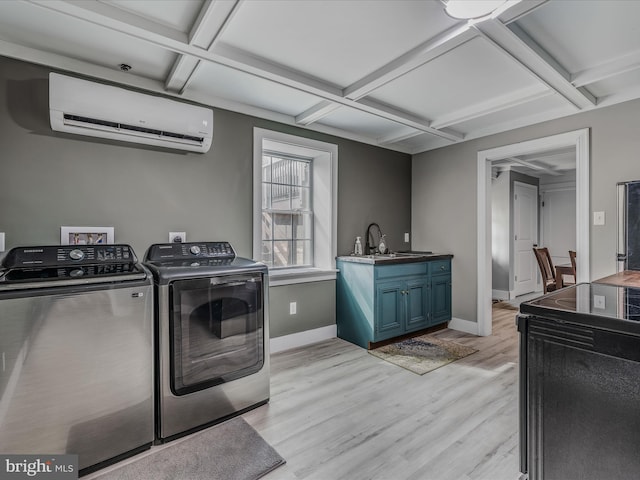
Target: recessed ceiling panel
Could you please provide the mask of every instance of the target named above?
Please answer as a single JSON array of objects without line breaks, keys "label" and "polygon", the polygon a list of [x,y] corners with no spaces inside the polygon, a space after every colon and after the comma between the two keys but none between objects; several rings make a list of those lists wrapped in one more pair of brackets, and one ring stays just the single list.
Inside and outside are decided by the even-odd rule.
[{"label": "recessed ceiling panel", "polygon": [[317,123],[344,130],[366,136],[373,139],[377,139],[398,130],[399,124],[395,122],[364,112],[348,107],[342,106],[321,119]]},{"label": "recessed ceiling panel", "polygon": [[428,134],[422,134],[417,136],[409,138],[395,144],[395,146],[403,148],[407,151],[416,153],[424,151],[447,146],[452,145],[452,142],[442,138]]},{"label": "recessed ceiling panel", "polygon": [[400,56],[418,45],[455,25],[456,21],[446,16],[441,1],[398,0],[394,1],[366,0],[306,0],[302,1],[280,0],[247,1],[242,4],[220,37],[222,42],[252,53],[260,57],[336,85],[346,87]]},{"label": "recessed ceiling panel", "polygon": [[500,98],[512,92],[524,89],[530,89],[541,85],[532,75],[480,37],[476,37],[445,55],[439,57],[432,61],[385,85],[372,93],[371,98],[395,106],[420,117],[435,121],[439,118],[458,110],[462,110],[474,104],[486,103],[493,98]]},{"label": "recessed ceiling panel", "polygon": [[566,69],[572,74],[610,61],[614,59],[640,50],[640,2],[629,0],[610,0],[568,1],[549,1],[517,22],[540,46],[548,52]]},{"label": "recessed ceiling panel", "polygon": [[197,92],[199,96],[208,96],[224,98],[242,104],[270,110],[278,113],[296,116],[316,104],[319,100],[314,96],[295,89],[220,65],[201,62],[188,86],[188,92]]},{"label": "recessed ceiling panel", "polygon": [[536,100],[499,111],[474,119],[453,125],[452,127],[473,138],[509,130],[528,125],[571,114],[578,110],[558,94],[552,94]]},{"label": "recessed ceiling panel", "polygon": [[122,62],[132,67],[131,74],[162,81],[168,73],[178,55],[145,42],[120,33],[82,21],[73,17],[31,4],[20,2],[8,2],[0,1],[0,38],[9,42],[76,59],[117,70]]},{"label": "recessed ceiling panel", "polygon": [[631,93],[630,98],[636,98],[638,94],[638,89],[640,86],[640,70],[633,70],[622,74],[608,78],[592,84],[588,85],[588,90],[598,97],[602,98],[602,100],[606,100],[606,97],[614,95],[625,95],[626,91]]},{"label": "recessed ceiling panel", "polygon": [[181,0],[177,2],[173,2],[165,0],[101,0],[103,3],[108,4],[163,25],[188,33],[196,20],[201,9],[204,4],[204,0]]}]

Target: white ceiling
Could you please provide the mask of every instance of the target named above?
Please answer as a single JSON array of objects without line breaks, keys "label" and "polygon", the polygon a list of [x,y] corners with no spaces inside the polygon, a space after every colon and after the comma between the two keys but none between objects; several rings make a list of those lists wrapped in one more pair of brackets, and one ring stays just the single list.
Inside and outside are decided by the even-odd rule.
[{"label": "white ceiling", "polygon": [[[0,5],[0,55],[183,98],[197,102],[317,130],[412,154],[471,139],[640,97],[640,1],[590,0],[522,0],[495,18],[473,24],[448,17],[440,0],[1,0]],[[133,68],[125,74],[118,66],[124,62]]]}]

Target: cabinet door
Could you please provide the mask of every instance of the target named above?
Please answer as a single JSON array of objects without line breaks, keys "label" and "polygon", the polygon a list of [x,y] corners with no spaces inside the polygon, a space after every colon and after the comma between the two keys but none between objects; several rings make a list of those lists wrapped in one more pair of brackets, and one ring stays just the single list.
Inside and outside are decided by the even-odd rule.
[{"label": "cabinet door", "polygon": [[404,307],[403,303],[404,297],[403,290],[404,282],[396,281],[378,283],[376,289],[375,312],[375,341],[386,339],[403,333],[404,329],[404,323],[403,319],[404,311]]},{"label": "cabinet door", "polygon": [[431,325],[445,322],[451,319],[451,275],[434,275],[431,282],[433,316],[430,323]]},{"label": "cabinet door", "polygon": [[416,279],[408,280],[405,285],[404,294],[406,305],[406,331],[413,331],[427,327],[430,322],[430,305],[431,301],[429,289],[429,283],[426,277]]}]

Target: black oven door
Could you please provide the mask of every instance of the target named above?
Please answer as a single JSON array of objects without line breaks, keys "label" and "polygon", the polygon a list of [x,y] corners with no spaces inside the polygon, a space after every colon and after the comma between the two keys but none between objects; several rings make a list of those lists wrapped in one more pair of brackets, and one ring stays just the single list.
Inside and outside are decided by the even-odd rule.
[{"label": "black oven door", "polygon": [[171,308],[170,333],[171,361],[171,390],[176,395],[183,395],[204,389],[258,372],[264,366],[264,309],[262,272],[173,281],[170,287]]}]

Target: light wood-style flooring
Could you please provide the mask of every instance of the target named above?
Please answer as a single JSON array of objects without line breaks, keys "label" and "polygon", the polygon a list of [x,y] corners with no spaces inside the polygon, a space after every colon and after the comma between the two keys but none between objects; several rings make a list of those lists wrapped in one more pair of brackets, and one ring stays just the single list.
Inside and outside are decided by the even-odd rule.
[{"label": "light wood-style flooring", "polygon": [[287,464],[266,475],[265,480],[298,480],[305,479],[338,480],[380,479],[389,480],[514,480],[518,478],[518,338],[515,323],[516,309],[499,303],[494,309],[492,337],[479,337],[447,329],[436,332],[437,337],[477,348],[479,352],[421,376],[372,356],[367,351],[340,339],[334,339],[310,346],[272,355],[271,403],[242,415],[286,460]]}]

